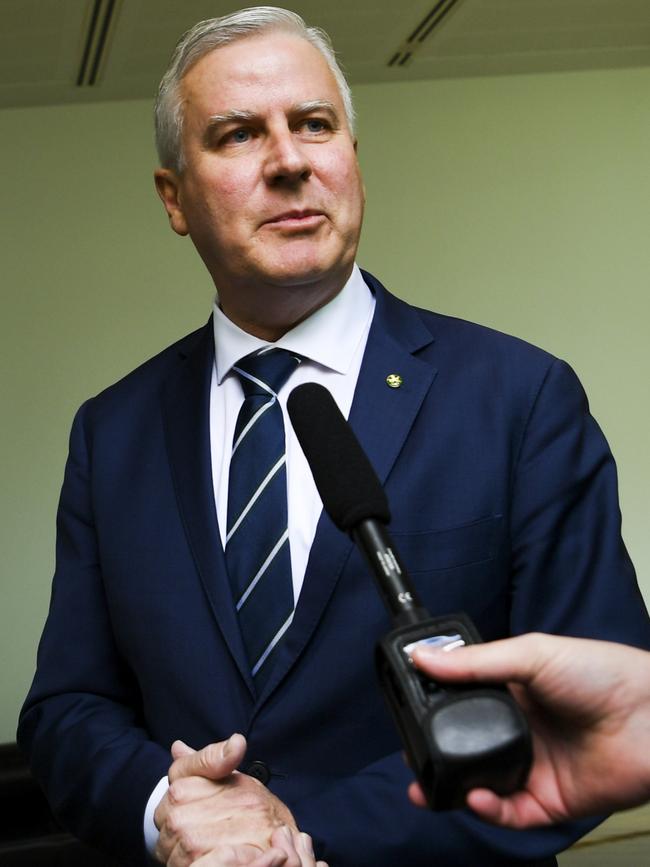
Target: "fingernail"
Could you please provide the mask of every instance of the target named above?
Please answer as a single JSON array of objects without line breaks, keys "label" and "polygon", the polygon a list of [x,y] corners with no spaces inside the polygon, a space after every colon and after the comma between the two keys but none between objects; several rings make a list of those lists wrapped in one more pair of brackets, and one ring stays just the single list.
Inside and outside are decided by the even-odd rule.
[{"label": "fingernail", "polygon": [[440,654],[444,647],[438,646],[430,646],[422,644],[418,644],[413,650],[411,655],[424,656],[435,656]]},{"label": "fingernail", "polygon": [[171,751],[172,755],[174,759],[178,759],[182,756],[193,754],[194,750],[179,738],[172,744]]},{"label": "fingernail", "polygon": [[417,647],[410,656],[412,660],[416,665],[422,663],[439,661],[444,658],[445,648],[441,647]]},{"label": "fingernail", "polygon": [[238,733],[233,733],[224,744],[222,748],[222,756],[225,757],[229,755],[232,750],[234,746],[234,742],[235,738],[239,738],[244,737]]},{"label": "fingernail", "polygon": [[285,838],[288,843],[292,843],[293,839],[289,827],[285,825],[280,826],[280,831]]}]

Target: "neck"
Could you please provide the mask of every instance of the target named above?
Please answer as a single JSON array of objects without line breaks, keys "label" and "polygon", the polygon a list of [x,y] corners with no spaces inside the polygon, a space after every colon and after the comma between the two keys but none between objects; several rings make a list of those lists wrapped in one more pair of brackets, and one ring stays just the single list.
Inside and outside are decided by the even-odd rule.
[{"label": "neck", "polygon": [[274,342],[332,300],[342,289],[350,275],[348,273],[343,280],[318,285],[281,287],[273,286],[239,289],[234,293],[219,291],[219,304],[224,314],[241,329],[265,341]]}]

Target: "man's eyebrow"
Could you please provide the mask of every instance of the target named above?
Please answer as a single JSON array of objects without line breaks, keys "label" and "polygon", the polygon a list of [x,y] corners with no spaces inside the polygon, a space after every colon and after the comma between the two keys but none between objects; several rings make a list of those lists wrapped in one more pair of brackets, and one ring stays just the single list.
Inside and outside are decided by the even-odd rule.
[{"label": "man's eyebrow", "polygon": [[[208,141],[216,129],[223,125],[233,123],[248,123],[259,118],[255,112],[234,109],[222,114],[216,114],[209,117],[204,134],[204,140]],[[327,100],[314,99],[295,104],[291,109],[290,114],[294,116],[303,116],[318,111],[327,113],[333,121],[338,123],[339,117],[338,111],[333,103]]]},{"label": "man's eyebrow", "polygon": [[304,114],[316,111],[324,111],[334,116],[338,116],[338,113],[333,103],[329,101],[316,99],[299,103],[294,106],[291,113],[300,114]]},{"label": "man's eyebrow", "polygon": [[232,110],[222,114],[218,114],[209,116],[204,135],[204,139],[208,140],[215,129],[225,124],[241,122],[250,122],[256,118],[255,113],[243,110]]}]

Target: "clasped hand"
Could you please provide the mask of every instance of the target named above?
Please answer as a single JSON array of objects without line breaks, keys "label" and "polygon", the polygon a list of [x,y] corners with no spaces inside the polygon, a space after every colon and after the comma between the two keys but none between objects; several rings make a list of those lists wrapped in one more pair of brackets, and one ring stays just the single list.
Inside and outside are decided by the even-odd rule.
[{"label": "clasped hand", "polygon": [[243,865],[256,867],[328,867],[322,862],[315,863],[310,836],[299,832],[290,810],[259,781],[236,770],[245,755],[246,741],[242,735],[235,734],[226,742],[211,744],[196,752],[178,740],[172,746],[173,762],[169,770],[169,788],[155,811],[154,820],[160,834],[155,851],[156,859],[170,867],[237,867]]}]

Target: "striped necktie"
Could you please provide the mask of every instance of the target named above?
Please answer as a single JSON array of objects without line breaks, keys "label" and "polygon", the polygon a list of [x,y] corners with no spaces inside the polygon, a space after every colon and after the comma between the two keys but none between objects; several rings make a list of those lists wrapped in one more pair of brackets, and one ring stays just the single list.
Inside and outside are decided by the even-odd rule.
[{"label": "striped necktie", "polygon": [[257,692],[261,690],[270,672],[277,647],[293,619],[294,605],[287,518],[287,486],[284,421],[276,394],[300,362],[299,358],[282,349],[265,348],[241,359],[233,368],[240,378],[245,397],[236,422],[229,475],[227,530],[225,551],[227,568],[241,630]]}]

